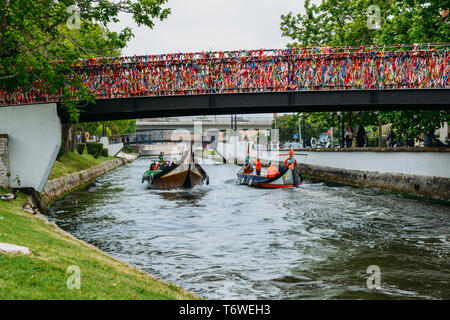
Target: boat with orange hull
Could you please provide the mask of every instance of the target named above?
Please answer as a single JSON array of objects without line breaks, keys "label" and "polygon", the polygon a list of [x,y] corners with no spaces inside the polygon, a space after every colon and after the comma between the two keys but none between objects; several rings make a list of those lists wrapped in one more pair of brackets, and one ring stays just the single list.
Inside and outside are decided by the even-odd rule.
[{"label": "boat with orange hull", "polygon": [[237,174],[237,183],[242,184],[248,185],[254,187],[261,188],[274,189],[279,188],[298,187],[302,181],[302,177],[300,173],[296,167],[294,169],[286,168],[284,170],[274,177],[269,177],[258,175],[248,174],[244,174],[242,168]]},{"label": "boat with orange hull", "polygon": [[172,165],[165,169],[157,172],[148,170],[144,175],[142,180],[147,182],[150,189],[155,189],[165,190],[183,188],[191,188],[197,185],[209,184],[209,177],[200,165],[194,162],[194,157],[191,146],[185,154],[180,162]]}]

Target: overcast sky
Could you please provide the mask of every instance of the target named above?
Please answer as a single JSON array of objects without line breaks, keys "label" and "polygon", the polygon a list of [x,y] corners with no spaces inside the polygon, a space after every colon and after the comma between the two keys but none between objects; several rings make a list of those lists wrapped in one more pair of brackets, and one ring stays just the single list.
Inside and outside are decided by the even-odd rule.
[{"label": "overcast sky", "polygon": [[146,27],[139,27],[133,22],[131,17],[125,14],[120,16],[121,22],[113,26],[113,30],[119,30],[125,26],[131,27],[135,36],[129,43],[127,48],[122,51],[122,55],[140,55],[179,52],[213,51],[247,49],[274,48],[284,48],[290,39],[281,36],[280,23],[281,14],[287,14],[290,10],[296,13],[304,11],[303,6],[304,0],[169,0],[167,7],[171,7],[172,13],[164,22],[157,21],[153,30]]}]

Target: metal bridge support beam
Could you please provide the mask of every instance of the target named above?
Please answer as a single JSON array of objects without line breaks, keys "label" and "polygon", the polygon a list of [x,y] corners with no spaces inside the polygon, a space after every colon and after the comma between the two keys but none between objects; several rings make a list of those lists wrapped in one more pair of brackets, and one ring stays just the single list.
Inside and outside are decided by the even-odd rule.
[{"label": "metal bridge support beam", "polygon": [[42,192],[49,176],[50,172],[57,157],[61,143],[61,121],[57,114],[57,106],[54,102],[49,104],[41,104],[21,106],[0,107],[0,134],[8,134],[9,168],[9,185],[14,188],[32,188],[38,192]]}]

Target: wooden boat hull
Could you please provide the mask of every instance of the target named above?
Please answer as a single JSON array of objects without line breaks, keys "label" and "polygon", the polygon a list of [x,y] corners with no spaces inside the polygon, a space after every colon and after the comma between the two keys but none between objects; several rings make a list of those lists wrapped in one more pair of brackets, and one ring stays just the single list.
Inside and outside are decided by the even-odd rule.
[{"label": "wooden boat hull", "polygon": [[293,170],[288,168],[275,177],[269,178],[262,176],[247,174],[243,174],[242,171],[238,172],[237,177],[237,181],[239,184],[243,184],[258,188],[275,189],[282,188],[297,187],[302,183],[302,178],[297,168]]},{"label": "wooden boat hull", "polygon": [[209,177],[199,164],[194,163],[193,158],[192,149],[191,147],[183,158],[180,164],[176,164],[156,174],[152,175],[147,179],[149,188],[154,189],[165,190],[183,188],[191,188],[204,183],[209,184]]}]

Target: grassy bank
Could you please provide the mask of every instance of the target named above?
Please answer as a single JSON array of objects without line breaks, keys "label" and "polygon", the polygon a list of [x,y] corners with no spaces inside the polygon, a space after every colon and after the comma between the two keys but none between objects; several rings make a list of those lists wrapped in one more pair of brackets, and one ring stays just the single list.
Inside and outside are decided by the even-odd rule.
[{"label": "grassy bank", "polygon": [[100,164],[107,161],[114,159],[114,157],[100,157],[96,160],[92,155],[85,153],[81,155],[69,151],[68,153],[58,158],[55,162],[51,171],[49,178],[50,180],[53,179],[58,178],[66,174],[70,174],[78,172]]},{"label": "grassy bank", "polygon": [[[173,285],[164,283],[133,267],[112,258],[106,254],[66,234],[61,233],[55,226],[42,219],[22,210],[22,205],[28,200],[24,194],[18,193],[18,198],[10,203],[0,200],[0,242],[9,243],[29,247],[32,253],[27,255],[0,253],[0,299],[193,299],[196,297]],[[79,266],[81,273],[81,289],[71,289],[67,288],[67,280],[72,274],[66,273],[68,266]],[[7,191],[0,189],[0,194]]]}]

